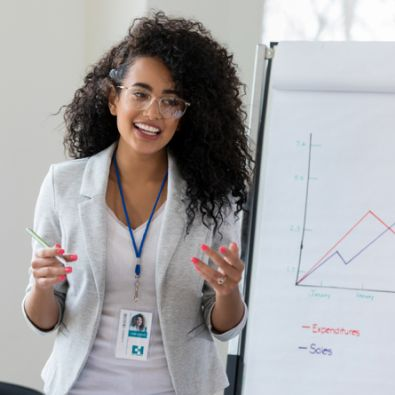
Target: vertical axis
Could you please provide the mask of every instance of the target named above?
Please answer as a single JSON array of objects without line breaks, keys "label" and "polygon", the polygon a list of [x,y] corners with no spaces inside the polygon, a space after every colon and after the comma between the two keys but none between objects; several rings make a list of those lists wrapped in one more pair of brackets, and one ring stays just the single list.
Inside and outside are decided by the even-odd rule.
[{"label": "vertical axis", "polygon": [[304,240],[307,215],[308,200],[309,192],[310,173],[311,167],[311,161],[312,139],[312,133],[310,133],[309,136],[309,149],[308,162],[307,173],[306,194],[305,198],[304,215],[303,222],[302,235],[300,244],[300,248],[298,266],[296,278],[295,285],[298,285],[298,281],[299,277],[300,269],[302,254]]}]

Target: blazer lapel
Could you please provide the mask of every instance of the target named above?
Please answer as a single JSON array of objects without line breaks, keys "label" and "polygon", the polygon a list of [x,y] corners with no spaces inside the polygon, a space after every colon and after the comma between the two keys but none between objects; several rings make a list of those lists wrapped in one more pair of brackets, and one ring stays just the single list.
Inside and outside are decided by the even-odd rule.
[{"label": "blazer lapel", "polygon": [[107,226],[106,225],[106,193],[112,154],[115,148],[116,142],[109,147],[103,151],[89,158],[83,175],[80,192],[83,200],[79,205],[79,217],[87,253],[91,267],[97,291],[101,300],[104,296],[106,267]]},{"label": "blazer lapel", "polygon": [[179,173],[174,159],[169,153],[168,158],[169,165],[168,184],[168,192],[163,221],[159,238],[156,262],[156,285],[157,297],[160,298],[162,294],[162,285],[169,264],[174,254],[181,237],[185,233],[187,220],[185,211],[186,209],[184,202],[186,184]]},{"label": "blazer lapel", "polygon": [[[85,244],[95,283],[96,288],[100,298],[104,297],[106,266],[107,229],[106,224],[106,192],[112,156],[117,143],[115,143],[103,151],[89,158],[84,172],[80,192],[83,198],[79,206],[79,216]],[[162,286],[167,270],[181,237],[185,235],[187,219],[185,211],[186,209],[184,201],[186,184],[179,173],[173,157],[169,154],[168,192],[163,221],[160,234],[156,261],[156,289],[158,299],[162,294]]]}]

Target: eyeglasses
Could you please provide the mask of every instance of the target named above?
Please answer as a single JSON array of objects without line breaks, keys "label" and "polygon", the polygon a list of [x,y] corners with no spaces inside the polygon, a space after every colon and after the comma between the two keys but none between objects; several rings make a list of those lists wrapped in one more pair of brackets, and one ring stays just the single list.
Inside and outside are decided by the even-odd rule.
[{"label": "eyeglasses", "polygon": [[130,104],[135,110],[142,111],[147,110],[152,104],[156,100],[158,100],[159,110],[160,114],[165,118],[169,118],[178,119],[182,117],[185,113],[190,104],[184,100],[174,95],[163,96],[158,98],[155,97],[140,88],[117,85],[116,87],[121,89],[125,89],[127,94],[127,99]]}]

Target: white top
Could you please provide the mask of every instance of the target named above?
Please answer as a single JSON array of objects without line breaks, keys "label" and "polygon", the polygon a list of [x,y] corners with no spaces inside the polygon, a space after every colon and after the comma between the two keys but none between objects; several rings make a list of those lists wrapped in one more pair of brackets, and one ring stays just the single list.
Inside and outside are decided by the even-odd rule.
[{"label": "white top", "polygon": [[[141,256],[141,263],[142,269],[140,283],[139,300],[136,304],[132,299],[134,290],[134,268],[136,259],[128,228],[121,222],[109,208],[107,217],[109,238],[107,242],[107,265],[105,285],[106,289],[101,319],[96,338],[84,369],[69,394],[74,395],[106,395],[110,394],[125,395],[175,395],[168,368],[163,345],[156,300],[155,279],[155,262],[164,206],[163,204],[155,214],[151,223]],[[115,350],[120,313],[121,309],[135,310],[153,313],[151,335],[147,361],[139,361],[115,358]],[[133,231],[137,246],[139,247],[147,223],[145,223]]]}]

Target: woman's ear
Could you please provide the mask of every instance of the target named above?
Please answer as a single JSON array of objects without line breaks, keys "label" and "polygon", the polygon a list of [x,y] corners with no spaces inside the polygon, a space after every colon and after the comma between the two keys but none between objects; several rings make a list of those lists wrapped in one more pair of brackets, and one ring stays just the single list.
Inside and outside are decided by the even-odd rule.
[{"label": "woman's ear", "polygon": [[108,98],[108,104],[110,113],[114,116],[118,115],[117,114],[118,95],[117,95],[114,87],[111,87],[111,89]]}]

